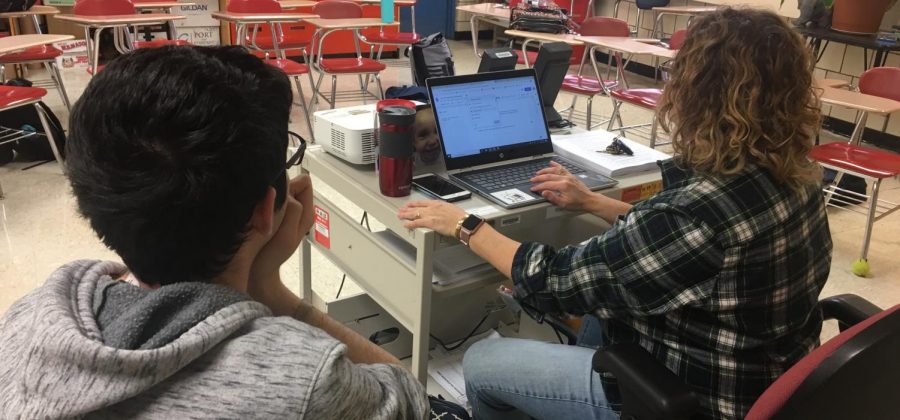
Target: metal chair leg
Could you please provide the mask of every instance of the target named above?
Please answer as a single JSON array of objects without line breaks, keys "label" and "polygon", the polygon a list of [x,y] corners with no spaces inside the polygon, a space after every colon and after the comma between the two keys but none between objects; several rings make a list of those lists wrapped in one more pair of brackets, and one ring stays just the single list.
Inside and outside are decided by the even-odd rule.
[{"label": "metal chair leg", "polygon": [[311,101],[310,106],[311,108],[313,105],[318,103],[321,92],[320,87],[324,77],[324,73],[320,73],[317,81],[314,86],[314,97]]},{"label": "metal chair leg", "polygon": [[[612,115],[610,118],[607,128],[607,131],[612,131],[614,127],[614,124],[617,119],[619,119],[619,107],[621,106],[621,102],[614,100],[613,101],[613,106],[614,104]],[[621,127],[621,123],[620,121],[620,125]]]},{"label": "metal chair leg", "polygon": [[71,106],[69,98],[60,73],[58,68],[54,62],[45,62],[45,66],[55,82],[60,95],[63,102],[65,106],[68,110],[71,110]]},{"label": "metal chair leg", "polygon": [[587,130],[590,131],[592,130],[592,124],[591,126],[592,116],[592,108],[593,96],[589,96],[588,99],[587,107],[586,124]]},{"label": "metal chair leg", "polygon": [[657,113],[654,113],[652,122],[651,126],[650,141],[649,146],[650,148],[654,148],[656,147],[656,143],[658,128],[658,120],[656,114]]},{"label": "metal chair leg", "polygon": [[573,95],[572,102],[569,110],[568,117],[567,119],[571,121],[572,120],[575,109],[577,99],[577,95]]},{"label": "metal chair leg", "polygon": [[309,109],[306,104],[306,100],[301,84],[300,80],[300,76],[296,76],[298,77],[294,77],[295,83],[297,88],[301,106],[303,110],[306,123],[308,129],[310,134],[311,143],[315,143],[315,134],[311,122],[310,116]]},{"label": "metal chair leg", "polygon": [[330,106],[332,110],[333,109],[335,108],[336,100],[336,82],[337,76],[333,75],[332,76],[332,81],[331,85],[332,85]]},{"label": "metal chair leg", "polygon": [[879,189],[882,179],[877,179],[873,184],[869,207],[867,215],[866,228],[860,258],[866,261],[871,238],[873,227],[876,217]]},{"label": "metal chair leg", "polygon": [[6,83],[5,72],[5,65],[0,64],[0,84],[4,84]]},{"label": "metal chair leg", "polygon": [[374,75],[379,93],[379,97],[383,100],[385,99],[383,90],[380,78],[380,74],[377,73]]},{"label": "metal chair leg", "polygon": [[34,104],[36,110],[44,130],[45,137],[47,138],[50,147],[53,154],[65,174],[65,163],[60,151],[58,149],[50,127],[49,121],[46,115],[45,109],[43,107],[40,102]]}]

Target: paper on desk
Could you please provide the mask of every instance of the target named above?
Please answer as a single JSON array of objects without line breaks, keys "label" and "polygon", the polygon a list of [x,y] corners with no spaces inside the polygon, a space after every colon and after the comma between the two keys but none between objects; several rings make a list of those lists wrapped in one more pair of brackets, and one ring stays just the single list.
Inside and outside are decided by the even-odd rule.
[{"label": "paper on desk", "polygon": [[501,336],[497,331],[492,329],[480,335],[475,336],[458,349],[448,352],[439,346],[430,352],[431,359],[428,363],[428,372],[431,377],[455,399],[465,406],[469,406],[466,396],[462,362],[465,351],[473,344],[478,341],[485,339],[489,339],[500,338]]},{"label": "paper on desk", "polygon": [[598,152],[598,150],[605,150],[612,142],[617,134],[605,131],[589,131],[575,134],[552,136],[554,151],[559,155],[600,173],[606,176],[614,177],[657,169],[656,161],[670,159],[670,155],[629,140],[619,137],[634,153],[634,156],[622,155],[614,155]]}]

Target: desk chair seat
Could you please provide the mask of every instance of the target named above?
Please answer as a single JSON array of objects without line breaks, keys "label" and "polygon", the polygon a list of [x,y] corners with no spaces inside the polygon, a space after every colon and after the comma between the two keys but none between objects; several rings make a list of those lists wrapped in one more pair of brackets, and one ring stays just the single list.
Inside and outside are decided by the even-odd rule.
[{"label": "desk chair seat", "polygon": [[[613,131],[615,121],[619,121],[619,131],[624,136],[625,130],[633,128],[642,127],[649,124],[641,124],[630,126],[623,126],[620,118],[620,108],[623,103],[628,103],[654,112],[653,118],[650,124],[651,128],[649,144],[650,148],[655,148],[658,128],[656,113],[657,106],[662,94],[662,89],[648,88],[650,89],[630,89],[614,90],[609,92],[614,104],[613,115],[609,122],[608,131]],[[670,144],[668,143],[662,143],[658,145]]]},{"label": "desk chair seat", "polygon": [[824,164],[868,177],[880,179],[888,178],[900,175],[900,155],[880,150],[862,146],[857,146],[845,143],[831,143],[813,147],[809,154],[810,158]]},{"label": "desk chair seat", "polygon": [[[582,95],[596,95],[604,92],[604,88],[596,78],[584,76],[580,76],[573,74],[567,74],[561,86],[561,90]],[[617,86],[617,82],[613,80],[603,80],[603,83],[607,89],[611,89]]]},{"label": "desk chair seat", "polygon": [[40,84],[44,86],[51,86],[56,88],[66,108],[70,109],[71,105],[60,73],[56,65],[56,58],[62,55],[61,51],[50,45],[36,46],[30,47],[20,52],[11,53],[0,56],[0,84],[5,83],[5,66],[10,65],[36,63],[43,64],[51,77],[49,80],[35,81],[35,84]]},{"label": "desk chair seat", "polygon": [[302,76],[310,73],[310,67],[305,64],[299,63],[289,59],[279,58],[267,58],[263,60],[267,64],[277,68],[283,72],[290,78],[294,80],[299,96],[299,105],[302,107],[307,127],[309,131],[309,137],[314,143],[315,139],[308,106],[305,97],[300,80]]},{"label": "desk chair seat", "polygon": [[362,57],[364,58],[338,58],[322,59],[319,65],[322,70],[328,73],[346,74],[369,73],[379,72],[386,69],[386,65],[376,60]]},{"label": "desk chair seat", "polygon": [[62,52],[56,48],[50,45],[38,46],[30,47],[20,52],[11,53],[0,56],[0,63],[5,64],[16,64],[35,61],[44,61],[54,59],[62,54]]},{"label": "desk chair seat", "polygon": [[[0,111],[4,111],[10,109],[25,106],[34,106],[36,110],[42,125],[45,138],[47,139],[54,156],[61,166],[64,166],[64,161],[57,147],[51,131],[48,128],[48,120],[44,109],[39,103],[43,97],[47,95],[47,90],[39,87],[24,87],[0,85]],[[16,141],[24,136],[12,133],[5,133],[2,139],[0,139],[0,144]],[[0,186],[0,200],[4,197],[2,186]]]},{"label": "desk chair seat", "polygon": [[175,40],[159,39],[161,40],[143,41],[135,41],[132,45],[136,48],[156,48],[166,46],[186,46],[191,45],[188,41],[184,40]]},{"label": "desk chair seat", "polygon": [[371,44],[391,44],[398,45],[413,44],[419,42],[422,38],[420,34],[416,33],[398,32],[386,32],[380,31],[376,34],[366,35],[367,42]]}]

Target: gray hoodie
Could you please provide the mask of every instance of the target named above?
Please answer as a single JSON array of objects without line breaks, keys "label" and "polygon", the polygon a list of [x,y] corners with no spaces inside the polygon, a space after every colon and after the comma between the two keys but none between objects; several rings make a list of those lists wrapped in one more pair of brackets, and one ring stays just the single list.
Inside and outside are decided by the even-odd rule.
[{"label": "gray hoodie", "polygon": [[351,363],[346,356],[346,347],[322,331],[288,317],[273,317],[266,307],[235,292],[218,290],[212,284],[187,290],[163,291],[178,300],[179,308],[171,308],[171,298],[115,280],[126,268],[113,262],[77,261],[58,269],[45,284],[15,303],[0,321],[0,418],[92,417],[107,418],[292,418],[315,419],[422,419],[427,415],[427,401],[423,388],[407,370],[391,365],[364,365]]}]

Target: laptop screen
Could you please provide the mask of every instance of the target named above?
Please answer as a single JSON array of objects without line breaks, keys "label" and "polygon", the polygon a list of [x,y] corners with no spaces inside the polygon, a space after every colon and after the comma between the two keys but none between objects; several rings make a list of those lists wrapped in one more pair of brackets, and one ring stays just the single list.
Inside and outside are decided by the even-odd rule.
[{"label": "laptop screen", "polygon": [[533,70],[487,73],[429,80],[429,89],[448,170],[552,152],[539,90]]}]

